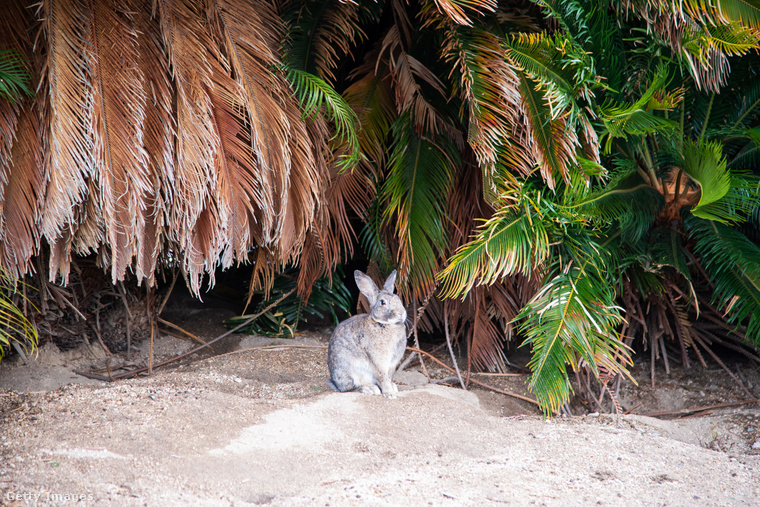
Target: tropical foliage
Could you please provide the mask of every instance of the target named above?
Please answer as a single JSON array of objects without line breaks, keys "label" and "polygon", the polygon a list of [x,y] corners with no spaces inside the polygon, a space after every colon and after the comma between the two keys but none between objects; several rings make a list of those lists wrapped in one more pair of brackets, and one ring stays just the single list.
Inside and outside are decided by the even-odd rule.
[{"label": "tropical foliage", "polygon": [[676,339],[682,350],[722,339],[700,319],[716,319],[732,333],[755,343],[760,332],[758,163],[760,9],[752,2],[739,1],[543,0],[505,2],[442,0],[413,2],[285,0],[276,2],[228,0],[43,0],[35,11],[26,9],[26,0],[12,0],[0,25],[0,40],[34,70],[36,95],[19,102],[1,101],[2,220],[0,228],[0,264],[18,277],[32,270],[32,258],[46,259],[51,279],[67,280],[73,255],[95,255],[115,282],[130,274],[152,286],[162,265],[179,265],[193,291],[199,292],[205,275],[213,285],[215,269],[253,262],[252,292],[270,293],[278,271],[297,263],[298,309],[324,278],[329,287],[336,267],[353,257],[365,257],[376,275],[398,268],[400,291],[424,330],[450,328],[468,354],[468,369],[505,369],[504,344],[520,334],[533,353],[529,384],[547,413],[556,412],[569,399],[569,370],[586,369],[600,379],[627,372],[630,338],[644,335],[651,350],[665,352],[665,337]]}]

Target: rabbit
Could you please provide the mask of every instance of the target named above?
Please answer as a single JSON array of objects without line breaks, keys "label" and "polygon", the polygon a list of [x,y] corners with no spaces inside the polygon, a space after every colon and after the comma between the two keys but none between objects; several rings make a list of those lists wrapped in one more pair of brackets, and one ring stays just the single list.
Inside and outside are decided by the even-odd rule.
[{"label": "rabbit", "polygon": [[388,398],[395,398],[399,388],[391,381],[405,350],[407,338],[406,327],[407,312],[400,298],[393,293],[396,276],[395,269],[387,278],[381,291],[371,278],[357,269],[354,274],[357,285],[369,301],[370,313],[356,315],[340,323],[335,329],[330,339],[328,349],[328,365],[331,377],[328,382],[332,389],[339,392],[356,391],[367,394],[381,394]]}]

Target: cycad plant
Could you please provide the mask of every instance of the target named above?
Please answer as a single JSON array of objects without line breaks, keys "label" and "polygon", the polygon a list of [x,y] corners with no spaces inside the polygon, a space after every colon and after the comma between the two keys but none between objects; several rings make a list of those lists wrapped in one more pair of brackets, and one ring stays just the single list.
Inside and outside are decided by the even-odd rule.
[{"label": "cycad plant", "polygon": [[[547,13],[561,26],[569,44],[579,44],[591,60],[600,85],[587,87],[595,97],[590,103],[604,152],[599,160],[608,170],[581,158],[557,191],[548,188],[550,180],[521,182],[502,192],[500,208],[453,257],[442,275],[448,297],[460,296],[477,284],[489,284],[520,271],[525,275],[538,267],[542,287],[517,317],[533,353],[529,384],[547,412],[557,411],[568,398],[570,387],[566,367],[589,370],[604,383],[611,374],[624,373],[630,359],[624,338],[644,334],[654,355],[666,354],[664,336],[677,339],[687,363],[686,347],[702,346],[720,338],[689,323],[688,309],[706,316],[703,292],[710,283],[713,300],[739,335],[757,344],[757,270],[760,257],[757,244],[731,225],[747,221],[749,230],[755,230],[759,190],[757,173],[748,168],[758,146],[752,141],[757,102],[747,74],[756,55],[743,56],[734,74],[729,75],[726,67],[693,66],[694,48],[681,39],[664,41],[645,12],[642,18],[651,31],[637,32],[635,8],[659,8],[657,22],[678,22],[670,16],[683,16],[691,24],[682,37],[697,39],[720,61],[758,47],[758,31],[726,20],[722,12],[706,11],[696,18],[691,4],[678,13],[648,3],[617,5],[632,14],[631,20],[602,3],[544,2]],[[710,122],[710,112],[720,101],[737,112],[732,116],[721,113]],[[733,153],[746,156],[744,170],[730,170]],[[715,100],[716,89],[723,90],[723,100]],[[715,41],[714,32],[720,33],[723,41]],[[719,311],[710,316],[722,320]]]}]

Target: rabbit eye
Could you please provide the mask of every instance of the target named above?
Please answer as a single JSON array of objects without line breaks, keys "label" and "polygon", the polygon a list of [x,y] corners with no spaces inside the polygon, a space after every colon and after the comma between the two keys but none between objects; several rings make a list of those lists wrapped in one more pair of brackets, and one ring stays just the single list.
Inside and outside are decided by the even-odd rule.
[{"label": "rabbit eye", "polygon": [[381,299],[380,302],[381,306],[385,306],[386,305],[386,301],[385,299]]}]

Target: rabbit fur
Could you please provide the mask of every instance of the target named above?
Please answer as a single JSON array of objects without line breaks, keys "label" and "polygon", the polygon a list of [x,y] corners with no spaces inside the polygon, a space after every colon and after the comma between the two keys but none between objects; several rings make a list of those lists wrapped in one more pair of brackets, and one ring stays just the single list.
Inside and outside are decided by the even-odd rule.
[{"label": "rabbit fur", "polygon": [[357,285],[369,301],[370,313],[354,316],[340,323],[335,329],[330,339],[328,350],[328,365],[331,377],[328,382],[332,389],[339,392],[354,391],[369,394],[381,394],[388,398],[394,398],[399,389],[391,380],[404,353],[407,340],[405,322],[408,314],[400,298],[393,293],[396,276],[395,270],[388,276],[381,291],[371,278],[357,270],[354,274]]}]

